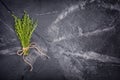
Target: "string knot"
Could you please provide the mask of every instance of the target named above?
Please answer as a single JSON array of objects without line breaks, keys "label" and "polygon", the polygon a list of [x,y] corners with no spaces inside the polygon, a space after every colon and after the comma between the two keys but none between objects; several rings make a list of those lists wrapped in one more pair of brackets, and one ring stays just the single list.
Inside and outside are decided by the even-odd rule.
[{"label": "string knot", "polygon": [[36,49],[40,54],[38,55],[42,56],[46,56],[44,57],[49,58],[49,56],[47,54],[43,53],[43,50],[39,48],[38,47],[36,43],[34,42],[33,42],[27,47],[23,47],[22,50],[18,50],[17,53],[17,55],[22,56],[23,56],[23,59],[25,63],[26,63],[30,66],[30,70],[31,72],[33,68],[32,64],[30,64],[26,59],[25,61],[24,55],[25,57],[25,52],[29,50],[31,48]]}]

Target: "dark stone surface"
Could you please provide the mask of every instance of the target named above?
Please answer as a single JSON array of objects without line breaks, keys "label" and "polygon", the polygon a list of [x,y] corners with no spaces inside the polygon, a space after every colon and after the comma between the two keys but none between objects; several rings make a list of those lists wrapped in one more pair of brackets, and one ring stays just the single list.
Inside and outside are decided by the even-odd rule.
[{"label": "dark stone surface", "polygon": [[[120,42],[119,44],[120,38],[120,0],[0,0],[0,80],[120,80]],[[36,54],[34,50],[31,50],[30,55],[26,57],[30,61],[34,68],[32,72],[29,71],[29,65],[25,64],[21,57],[17,56],[16,53],[17,50],[20,49],[20,44],[14,31],[13,23],[13,19],[11,15],[11,12],[20,17],[23,15],[24,9],[28,12],[33,19],[37,19],[39,24],[34,33],[31,41],[36,42],[50,57],[50,59],[45,60]]]}]

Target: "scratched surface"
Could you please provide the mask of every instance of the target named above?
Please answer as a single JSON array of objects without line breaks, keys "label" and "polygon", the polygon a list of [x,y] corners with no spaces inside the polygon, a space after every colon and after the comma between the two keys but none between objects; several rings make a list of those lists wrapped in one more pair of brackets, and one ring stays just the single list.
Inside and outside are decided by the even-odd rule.
[{"label": "scratched surface", "polygon": [[[76,0],[50,0],[52,1],[46,0],[0,0],[0,80],[120,80],[120,42],[120,4],[119,0]],[[28,12],[32,18],[38,20],[38,26],[33,34],[31,42],[36,42],[44,51],[51,58],[46,60],[42,57],[38,55],[38,53],[31,49],[30,55],[25,58],[32,64],[34,68],[32,72],[29,72],[29,65],[25,64],[20,56],[16,55],[16,51],[21,48],[19,41],[16,36],[14,30],[13,24],[14,22],[11,16],[11,12],[20,17],[22,16],[24,9]]]}]

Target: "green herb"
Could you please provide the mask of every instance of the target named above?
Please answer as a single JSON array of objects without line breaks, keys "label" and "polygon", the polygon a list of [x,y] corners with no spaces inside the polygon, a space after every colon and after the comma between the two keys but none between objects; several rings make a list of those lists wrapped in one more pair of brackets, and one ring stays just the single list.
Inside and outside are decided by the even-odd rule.
[{"label": "green herb", "polygon": [[35,29],[37,25],[37,22],[32,20],[27,13],[28,12],[24,12],[24,14],[21,20],[19,17],[18,17],[14,15],[13,15],[15,22],[15,26],[14,24],[15,30],[20,41],[21,45],[23,49],[23,55],[28,55],[29,46],[30,44],[30,40],[32,36],[32,34]]},{"label": "green herb", "polygon": [[32,34],[37,26],[37,21],[33,21],[29,16],[27,13],[27,12],[24,11],[24,14],[22,18],[21,19],[18,17],[14,15],[12,15],[14,18],[14,24],[16,25],[14,25],[16,33],[20,41],[22,48],[22,49],[17,51],[17,54],[21,56],[23,56],[23,60],[29,65],[30,65],[31,69],[29,70],[32,71],[33,67],[27,60],[25,60],[24,56],[27,56],[29,53],[29,49],[32,48],[36,49],[40,54],[40,55],[47,56],[45,57],[50,58],[44,53],[43,52],[41,48],[40,50],[37,46],[37,44],[32,42],[33,43],[30,42],[32,35]]}]

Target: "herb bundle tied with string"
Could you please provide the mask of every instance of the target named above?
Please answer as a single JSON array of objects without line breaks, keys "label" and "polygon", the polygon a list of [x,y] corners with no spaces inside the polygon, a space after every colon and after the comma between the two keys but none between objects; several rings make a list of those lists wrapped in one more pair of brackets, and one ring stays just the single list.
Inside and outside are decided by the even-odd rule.
[{"label": "herb bundle tied with string", "polygon": [[30,18],[26,11],[24,11],[24,16],[23,14],[22,18],[20,18],[14,15],[15,14],[11,15],[14,17],[14,25],[15,31],[18,37],[21,44],[22,49],[17,51],[17,53],[18,55],[23,57],[24,62],[28,64],[28,66],[29,64],[31,68],[30,71],[32,71],[33,67],[25,58],[25,56],[28,56],[29,54],[29,49],[32,48],[36,49],[40,54],[47,57],[48,58],[49,58],[45,53],[44,54],[40,48],[38,48],[38,46],[35,42],[31,42],[31,40],[32,34],[37,26],[37,21],[32,21],[34,20]]}]

